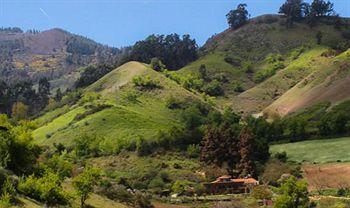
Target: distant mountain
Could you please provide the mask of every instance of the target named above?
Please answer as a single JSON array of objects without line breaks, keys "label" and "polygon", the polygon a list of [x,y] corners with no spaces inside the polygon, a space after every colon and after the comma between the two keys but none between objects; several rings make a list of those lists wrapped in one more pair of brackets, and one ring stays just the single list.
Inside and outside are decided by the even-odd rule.
[{"label": "distant mountain", "polygon": [[114,61],[120,52],[118,49],[105,46],[85,37],[79,36],[60,29],[53,29],[41,32],[35,31],[24,32],[19,29],[8,29],[4,28],[0,30],[0,75],[2,79],[12,82],[22,79],[30,79],[35,82],[42,77],[46,77],[52,80],[53,87],[67,88],[72,86],[79,74],[78,68],[86,65],[106,62],[110,63]]}]

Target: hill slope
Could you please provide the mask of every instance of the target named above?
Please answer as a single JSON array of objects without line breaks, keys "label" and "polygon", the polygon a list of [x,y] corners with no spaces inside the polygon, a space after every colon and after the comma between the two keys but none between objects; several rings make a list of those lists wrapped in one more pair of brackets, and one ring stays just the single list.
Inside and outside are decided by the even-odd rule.
[{"label": "hill slope", "polygon": [[274,114],[285,115],[313,105],[322,101],[328,101],[334,104],[350,98],[350,85],[349,87],[350,79],[350,52],[349,50],[337,56],[329,58],[321,63],[316,61],[314,66],[319,69],[311,73],[305,78],[269,106],[263,111],[269,114]]},{"label": "hill slope", "polygon": [[66,88],[71,86],[80,74],[78,68],[92,63],[96,63],[102,60],[107,60],[112,56],[116,55],[116,50],[97,43],[87,38],[70,33],[61,29],[55,29],[39,32],[35,31],[25,32],[18,30],[8,30],[4,29],[0,31],[0,49],[2,52],[0,55],[1,64],[0,65],[0,74],[4,80],[11,82],[23,79],[30,79],[35,82],[40,78],[44,76],[52,80],[53,88],[58,87]]},{"label": "hill slope", "polygon": [[[107,151],[117,151],[133,142],[137,139],[141,137],[145,139],[153,139],[160,130],[165,131],[170,129],[175,126],[182,127],[180,120],[179,110],[167,108],[167,101],[172,97],[189,102],[199,100],[196,95],[184,89],[173,81],[167,78],[163,75],[151,69],[146,65],[136,62],[129,62],[111,72],[87,88],[83,93],[82,98],[76,105],[56,110],[57,114],[51,112],[38,119],[38,124],[45,120],[41,127],[34,131],[34,137],[38,143],[45,144],[61,143],[70,144],[77,137],[82,134],[97,135],[104,141],[101,143]],[[134,86],[133,79],[136,77],[146,77],[158,83],[158,88],[150,90],[141,90]]]},{"label": "hill slope", "polygon": [[[225,95],[216,97],[217,103],[222,103],[231,106],[238,112],[250,113],[258,113],[268,106],[293,87],[305,78],[316,71],[326,69],[329,64],[332,60],[328,58],[321,56],[328,48],[337,48],[339,44],[348,41],[346,33],[349,28],[348,20],[342,19],[346,23],[340,29],[336,29],[333,23],[326,20],[321,20],[316,26],[311,28],[304,22],[295,23],[292,28],[288,28],[283,24],[285,20],[282,16],[276,15],[265,15],[250,20],[247,24],[235,30],[229,29],[221,33],[210,38],[201,50],[201,58],[189,65],[181,69],[178,73],[183,76],[200,76],[199,69],[201,65],[206,65],[209,81],[205,82],[210,85],[210,81],[219,80]],[[322,37],[321,44],[317,44],[316,33],[322,33]],[[243,92],[237,89],[237,84],[243,88]],[[315,64],[324,65],[319,67]]]}]

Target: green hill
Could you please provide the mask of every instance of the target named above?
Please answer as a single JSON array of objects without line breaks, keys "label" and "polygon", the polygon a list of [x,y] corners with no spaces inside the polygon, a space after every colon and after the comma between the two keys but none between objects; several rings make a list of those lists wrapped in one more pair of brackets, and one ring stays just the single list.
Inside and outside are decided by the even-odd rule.
[{"label": "green hill", "polygon": [[[74,139],[83,134],[94,135],[98,135],[102,139],[101,144],[106,151],[111,152],[119,151],[122,147],[127,146],[138,138],[151,139],[155,137],[159,131],[166,131],[176,126],[181,128],[183,124],[180,121],[180,110],[167,108],[167,103],[169,99],[176,98],[183,101],[200,100],[197,96],[183,88],[173,81],[167,78],[162,74],[151,69],[147,65],[136,62],[129,62],[111,72],[84,90],[82,97],[77,104],[70,106],[65,106],[52,112],[46,114],[36,120],[38,124],[42,126],[35,130],[33,135],[38,143],[49,145],[55,143],[61,143],[69,145]],[[158,84],[156,89],[149,89],[143,90],[136,87],[133,81],[134,77],[139,78],[149,79]]]},{"label": "green hill", "polygon": [[[209,39],[205,45],[201,48],[201,55],[200,59],[181,69],[178,74],[182,76],[200,76],[199,69],[201,65],[206,65],[208,77],[208,81],[204,83],[208,85],[214,80],[219,80],[224,92],[222,96],[217,96],[216,103],[232,106],[237,112],[254,113],[260,112],[305,78],[316,71],[326,69],[330,65],[333,60],[321,55],[330,48],[343,49],[341,45],[348,41],[348,37],[346,32],[349,28],[348,19],[342,19],[346,23],[340,28],[336,29],[332,23],[326,20],[321,20],[315,27],[310,27],[304,22],[295,23],[292,27],[288,28],[284,25],[285,20],[282,16],[276,15],[264,15],[259,17],[251,19],[247,24],[235,30],[229,29]],[[321,43],[317,44],[316,34],[322,33]],[[242,89],[237,89],[238,84]]]},{"label": "green hill", "polygon": [[276,114],[284,115],[313,105],[322,101],[327,101],[333,104],[349,99],[350,95],[349,81],[350,77],[349,75],[350,69],[350,52],[349,50],[337,56],[334,54],[333,56],[326,58],[321,58],[315,61],[313,65],[315,69],[314,72],[310,74],[291,89],[285,93],[277,100],[264,110],[266,113],[273,114],[278,113]]}]

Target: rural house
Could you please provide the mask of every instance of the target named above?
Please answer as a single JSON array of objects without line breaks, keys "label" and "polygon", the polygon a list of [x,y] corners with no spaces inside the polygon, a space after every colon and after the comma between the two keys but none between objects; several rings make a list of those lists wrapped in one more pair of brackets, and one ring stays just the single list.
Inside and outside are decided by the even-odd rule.
[{"label": "rural house", "polygon": [[230,176],[229,175],[225,175],[218,178],[214,181],[209,183],[204,183],[204,185],[206,189],[208,194],[232,194],[245,193],[249,193],[253,187],[259,185],[259,182],[253,178],[249,177],[243,178],[238,178],[234,179]]}]

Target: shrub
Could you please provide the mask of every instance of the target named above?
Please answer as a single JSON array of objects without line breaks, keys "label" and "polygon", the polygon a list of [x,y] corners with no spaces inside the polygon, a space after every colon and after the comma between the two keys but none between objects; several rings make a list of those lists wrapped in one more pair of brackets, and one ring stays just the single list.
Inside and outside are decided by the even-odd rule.
[{"label": "shrub", "polygon": [[177,180],[172,186],[172,191],[177,194],[182,195],[187,195],[191,192],[190,191],[194,185],[194,183],[187,180]]},{"label": "shrub", "polygon": [[253,73],[253,67],[251,62],[247,61],[248,62],[244,62],[242,66],[242,70],[246,73]]},{"label": "shrub", "polygon": [[112,200],[116,200],[120,202],[128,204],[132,204],[133,202],[133,195],[127,190],[125,186],[121,185],[113,185],[109,187],[105,187],[97,192],[103,195]]},{"label": "shrub", "polygon": [[148,197],[147,197],[141,193],[140,192],[136,192],[138,193],[135,193],[134,198],[134,206],[132,207],[139,208],[154,208],[154,207]]},{"label": "shrub", "polygon": [[242,88],[242,83],[238,82],[234,84],[234,91],[240,93],[244,91],[243,86]]},{"label": "shrub", "polygon": [[280,153],[279,152],[274,155],[274,157],[280,161],[285,163],[287,160],[287,153],[284,151]]},{"label": "shrub", "polygon": [[268,63],[274,63],[278,62],[283,61],[283,59],[282,55],[278,54],[270,54],[266,57],[265,61]]},{"label": "shrub", "polygon": [[138,93],[133,91],[129,91],[124,94],[122,94],[122,99],[124,99],[124,100],[132,103],[136,103],[138,102],[137,97],[138,99]]},{"label": "shrub", "polygon": [[20,181],[18,189],[25,195],[35,199],[44,203],[49,206],[60,205],[68,205],[71,197],[63,190],[62,186],[62,182],[58,175],[48,170],[46,170],[42,177],[38,178],[32,175]]},{"label": "shrub", "polygon": [[100,104],[96,105],[92,105],[87,107],[90,108],[90,109],[82,113],[78,113],[74,118],[73,120],[75,121],[79,121],[85,118],[90,115],[94,114],[101,111],[112,107],[112,105],[106,104]]},{"label": "shrub", "polygon": [[259,83],[272,76],[275,75],[276,71],[285,67],[283,63],[283,62],[278,61],[278,62],[273,63],[273,65],[269,67],[259,71],[255,74],[253,78],[254,82]]},{"label": "shrub", "polygon": [[224,59],[224,61],[234,66],[238,66],[237,67],[241,66],[241,62],[240,59],[230,56],[226,56]]},{"label": "shrub", "polygon": [[182,109],[186,106],[185,105],[184,101],[181,100],[172,96],[168,98],[166,102],[166,107],[170,109]]},{"label": "shrub", "polygon": [[252,192],[251,194],[254,198],[259,200],[270,199],[272,198],[272,193],[268,188],[267,186],[257,186],[255,187],[254,187]]},{"label": "shrub", "polygon": [[101,138],[96,137],[98,136],[92,135],[83,134],[83,135],[78,136],[74,141],[73,145],[75,152],[78,157],[89,156],[99,156],[101,152],[100,145]]},{"label": "shrub", "polygon": [[159,81],[154,80],[150,79],[152,78],[148,75],[144,76],[138,76],[134,77],[132,81],[135,86],[142,90],[150,90],[158,88],[160,88],[160,86]]},{"label": "shrub", "polygon": [[200,149],[199,145],[191,144],[193,145],[189,145],[187,148],[187,151],[186,152],[188,157],[193,158],[198,158],[200,153]]},{"label": "shrub", "polygon": [[16,195],[16,191],[12,181],[11,181],[9,177],[8,176],[2,185],[1,184],[0,193],[0,206],[3,207],[10,207],[13,202],[15,201]]},{"label": "shrub", "polygon": [[88,102],[92,102],[99,99],[100,98],[100,94],[93,92],[87,92],[87,94],[86,92],[80,100],[79,99],[79,104],[83,104]]},{"label": "shrub", "polygon": [[48,168],[50,168],[57,173],[62,180],[67,177],[70,177],[72,173],[73,168],[73,164],[66,160],[65,160],[64,156],[66,155],[59,155],[55,154],[53,157],[48,160],[45,164]]},{"label": "shrub", "polygon": [[204,87],[203,91],[207,94],[211,96],[219,96],[224,94],[224,92],[222,88],[221,89],[221,84],[217,81],[215,80],[211,82],[211,83]]},{"label": "shrub", "polygon": [[226,74],[224,73],[218,73],[220,74],[215,74],[213,77],[213,79],[218,81],[222,83],[226,83],[230,80],[228,80]]},{"label": "shrub", "polygon": [[293,50],[290,55],[292,59],[293,60],[298,59],[296,58],[300,58],[298,57],[307,49],[303,46],[299,48]]},{"label": "shrub", "polygon": [[150,66],[153,70],[158,71],[162,71],[166,68],[165,66],[159,58],[155,57],[156,58],[152,58],[151,61]]}]

